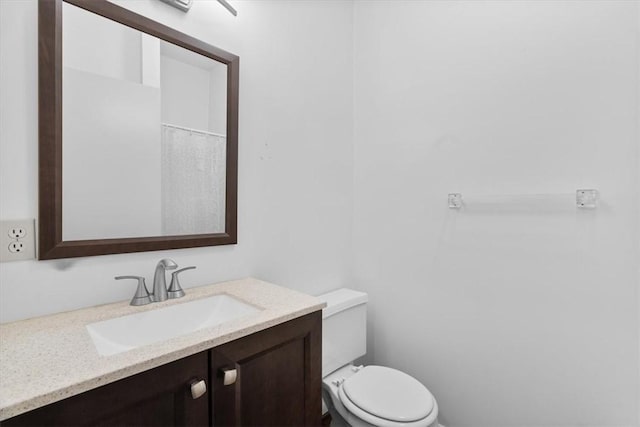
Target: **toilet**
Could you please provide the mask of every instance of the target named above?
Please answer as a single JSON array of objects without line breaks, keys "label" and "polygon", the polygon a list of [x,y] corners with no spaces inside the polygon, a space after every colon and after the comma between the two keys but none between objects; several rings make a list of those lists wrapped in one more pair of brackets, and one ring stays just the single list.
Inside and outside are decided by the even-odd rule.
[{"label": "toilet", "polygon": [[417,380],[404,372],[384,366],[357,366],[353,364],[354,360],[366,354],[366,312],[367,294],[345,288],[317,296],[328,305],[323,310],[323,335],[322,354],[323,400],[334,420],[343,420],[353,427],[367,426],[388,427],[438,427],[438,408],[436,400],[427,388]]}]

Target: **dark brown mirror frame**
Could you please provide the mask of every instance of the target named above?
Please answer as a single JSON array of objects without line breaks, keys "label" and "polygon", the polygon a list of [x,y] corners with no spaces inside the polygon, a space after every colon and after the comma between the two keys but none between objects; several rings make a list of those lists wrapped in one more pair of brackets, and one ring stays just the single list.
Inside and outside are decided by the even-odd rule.
[{"label": "dark brown mirror frame", "polygon": [[[38,13],[39,85],[39,260],[196,247],[237,244],[237,188],[239,57],[104,0],[40,0]],[[190,235],[63,241],[62,226],[62,56],[62,9],[63,1],[218,61],[228,66],[227,81],[227,140],[225,233],[200,234]]]}]

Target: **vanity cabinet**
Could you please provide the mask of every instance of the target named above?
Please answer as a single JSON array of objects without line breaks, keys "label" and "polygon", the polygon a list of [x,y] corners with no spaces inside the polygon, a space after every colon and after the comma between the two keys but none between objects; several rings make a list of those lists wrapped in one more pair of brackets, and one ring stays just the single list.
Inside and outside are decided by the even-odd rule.
[{"label": "vanity cabinet", "polygon": [[3,426],[182,426],[207,426],[209,417],[209,404],[206,394],[197,399],[192,399],[190,382],[208,379],[208,352],[202,352],[69,398],[37,409],[2,422]]},{"label": "vanity cabinet", "polygon": [[[321,312],[316,312],[301,318],[278,325],[245,338],[216,347],[210,352],[212,377],[214,392],[212,396],[213,418],[213,426],[290,426],[321,425]],[[224,385],[225,371],[231,380],[235,369],[236,380],[229,385]]]},{"label": "vanity cabinet", "polygon": [[[211,349],[54,403],[1,422],[2,426],[224,426],[284,426],[321,425],[321,312],[318,311],[247,336]],[[207,383],[207,392],[195,399],[192,393],[192,384],[203,380]],[[236,375],[233,384],[224,385],[224,371],[234,371]]]}]

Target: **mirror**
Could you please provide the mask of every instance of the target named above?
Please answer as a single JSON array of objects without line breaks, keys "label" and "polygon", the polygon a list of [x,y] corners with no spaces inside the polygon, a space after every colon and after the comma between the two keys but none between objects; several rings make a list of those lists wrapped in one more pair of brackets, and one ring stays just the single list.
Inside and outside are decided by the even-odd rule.
[{"label": "mirror", "polygon": [[79,0],[41,0],[39,5],[40,87],[40,176],[39,259],[46,259],[236,243],[237,171],[238,57],[105,1]]}]

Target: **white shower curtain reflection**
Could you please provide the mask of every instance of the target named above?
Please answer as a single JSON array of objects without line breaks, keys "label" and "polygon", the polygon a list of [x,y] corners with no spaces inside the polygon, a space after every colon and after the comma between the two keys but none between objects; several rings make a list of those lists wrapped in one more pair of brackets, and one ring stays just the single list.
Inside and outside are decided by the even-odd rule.
[{"label": "white shower curtain reflection", "polygon": [[162,190],[162,235],[176,235],[225,232],[226,147],[226,137],[199,131],[186,130],[162,124],[162,152],[161,156],[162,166],[161,180]]}]

